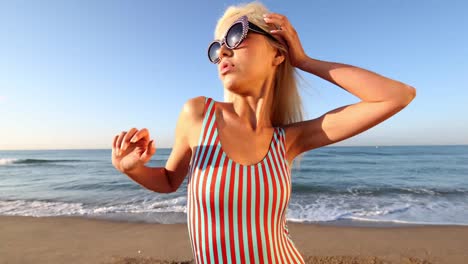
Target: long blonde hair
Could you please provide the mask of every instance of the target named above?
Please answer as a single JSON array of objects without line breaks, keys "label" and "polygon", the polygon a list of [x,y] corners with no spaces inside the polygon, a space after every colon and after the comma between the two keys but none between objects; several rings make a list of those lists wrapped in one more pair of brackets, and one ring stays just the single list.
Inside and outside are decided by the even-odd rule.
[{"label": "long blonde hair", "polygon": [[[302,101],[298,91],[297,81],[298,73],[294,67],[290,63],[287,53],[287,49],[280,43],[267,38],[270,44],[274,47],[279,49],[285,56],[284,62],[279,65],[276,72],[273,87],[271,124],[274,126],[280,126],[302,121],[304,118],[304,113]],[[268,32],[272,29],[263,19],[263,14],[271,12],[261,3],[257,1],[249,3],[229,6],[217,23],[214,34],[216,39],[221,39],[228,26],[232,24],[235,20],[244,15],[248,16],[248,20]],[[233,102],[233,95],[228,89],[224,89],[224,98],[225,102]]]}]

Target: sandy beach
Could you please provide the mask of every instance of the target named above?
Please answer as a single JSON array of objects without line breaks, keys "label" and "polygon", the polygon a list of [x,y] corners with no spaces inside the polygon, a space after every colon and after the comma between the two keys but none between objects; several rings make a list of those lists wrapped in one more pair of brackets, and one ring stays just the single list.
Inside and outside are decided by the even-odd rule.
[{"label": "sandy beach", "polygon": [[[161,224],[135,223],[67,217],[46,217],[40,218],[16,216],[0,216],[0,263],[192,263],[192,256],[186,224]],[[317,225],[289,223],[288,227],[293,240],[308,263],[445,263],[449,264],[468,263],[468,226],[428,226],[406,227],[361,227]]]}]

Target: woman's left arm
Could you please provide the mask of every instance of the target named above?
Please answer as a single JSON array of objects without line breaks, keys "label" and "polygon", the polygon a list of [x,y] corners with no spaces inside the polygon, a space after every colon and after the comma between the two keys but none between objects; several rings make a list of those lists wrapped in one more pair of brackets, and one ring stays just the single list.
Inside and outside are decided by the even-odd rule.
[{"label": "woman's left arm", "polygon": [[364,102],[377,102],[392,101],[393,103],[404,107],[410,103],[416,94],[416,90],[411,86],[403,83],[380,75],[371,71],[354,66],[340,63],[323,61],[307,57],[300,61],[297,67],[302,70],[308,72],[331,82],[358,97]]},{"label": "woman's left arm", "polygon": [[277,14],[269,14],[264,17],[266,22],[281,26],[281,30],[273,30],[271,33],[277,36],[279,40],[287,46],[289,60],[293,66],[322,78],[342,88],[361,99],[358,103],[344,106],[330,111],[318,118],[291,124],[286,127],[287,140],[286,144],[288,155],[290,160],[301,153],[312,149],[334,143],[356,135],[376,125],[394,115],[410,103],[416,95],[416,89],[411,86],[401,82],[387,78],[371,71],[350,65],[340,63],[323,61],[311,58],[306,55],[299,40],[297,33],[285,16]]}]

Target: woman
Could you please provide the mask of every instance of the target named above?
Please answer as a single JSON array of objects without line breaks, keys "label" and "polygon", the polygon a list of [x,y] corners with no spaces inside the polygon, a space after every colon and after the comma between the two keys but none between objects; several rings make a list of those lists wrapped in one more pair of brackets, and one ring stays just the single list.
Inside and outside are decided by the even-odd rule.
[{"label": "woman", "polygon": [[[188,174],[187,218],[189,235],[196,263],[305,263],[288,232],[286,222],[286,211],[290,195],[292,162],[301,153],[346,139],[362,132],[391,117],[411,102],[415,96],[415,89],[408,85],[350,65],[316,60],[306,55],[294,28],[285,16],[270,12],[258,2],[245,5],[230,7],[219,21],[215,31],[216,40],[209,46],[208,59],[217,65],[220,77],[225,89],[225,102],[215,102],[212,98],[200,96],[189,100],[184,105],[177,124],[175,144],[165,167],[150,168],[143,165],[150,160],[156,149],[147,129],[138,130],[134,128],[115,136],[112,151],[112,160],[115,167],[146,188],[161,193],[175,192]],[[297,91],[294,76],[294,67],[308,72],[333,83],[360,98],[361,102],[335,109],[315,119],[302,121],[301,101]]]}]

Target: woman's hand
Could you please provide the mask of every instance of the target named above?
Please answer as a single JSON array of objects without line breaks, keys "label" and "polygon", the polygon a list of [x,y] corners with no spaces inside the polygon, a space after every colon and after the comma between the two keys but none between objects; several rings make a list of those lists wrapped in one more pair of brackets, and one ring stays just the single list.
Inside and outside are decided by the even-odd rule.
[{"label": "woman's hand", "polygon": [[288,51],[288,55],[291,65],[295,67],[301,68],[302,63],[307,59],[307,55],[306,55],[299,39],[298,35],[296,31],[289,21],[286,16],[280,14],[274,13],[264,14],[264,21],[268,24],[273,24],[278,28],[275,30],[271,30],[270,33],[274,36],[286,47]]},{"label": "woman's hand", "polygon": [[135,128],[131,128],[128,132],[124,131],[114,137],[112,149],[112,163],[114,167],[123,173],[129,172],[140,166],[142,166],[149,161],[156,151],[154,140],[150,140],[150,136],[148,131],[145,127],[139,131]]}]

